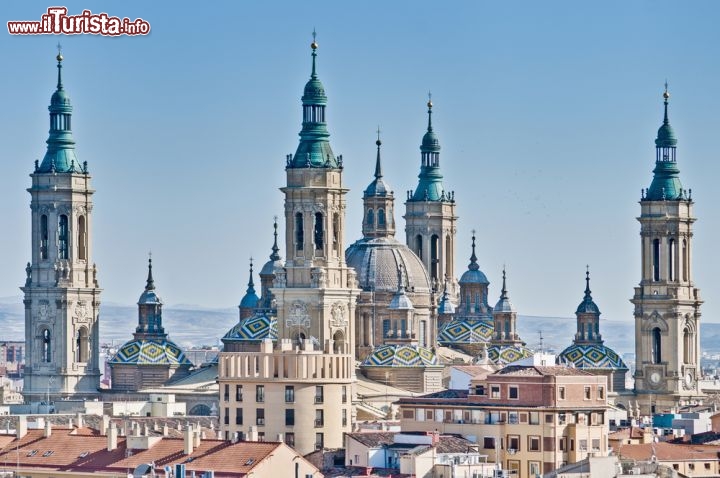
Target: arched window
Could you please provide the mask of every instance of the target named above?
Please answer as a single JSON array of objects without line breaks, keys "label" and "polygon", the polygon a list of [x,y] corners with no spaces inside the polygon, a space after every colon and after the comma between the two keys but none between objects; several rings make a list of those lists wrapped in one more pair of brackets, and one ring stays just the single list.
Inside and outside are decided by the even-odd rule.
[{"label": "arched window", "polygon": [[51,334],[49,329],[44,329],[42,333],[42,345],[41,349],[42,353],[42,362],[49,363],[52,361],[51,342]]},{"label": "arched window", "polygon": [[660,243],[659,239],[654,239],[653,242],[652,256],[653,278],[654,281],[660,281]]},{"label": "arched window", "polygon": [[48,219],[46,215],[42,215],[40,219],[40,259],[44,260],[48,258]]},{"label": "arched window", "polygon": [[68,259],[68,217],[65,215],[60,215],[58,225],[58,259]]},{"label": "arched window", "polygon": [[344,349],[345,341],[344,335],[342,331],[338,330],[333,336],[333,350],[335,354],[343,353]]},{"label": "arched window", "polygon": [[374,226],[374,213],[373,209],[368,209],[367,214],[367,219],[366,221],[367,225],[372,226]]},{"label": "arched window", "polygon": [[339,213],[333,213],[333,226],[332,224],[333,231],[333,246],[336,252],[340,251],[339,250],[340,244],[340,224]]},{"label": "arched window", "polygon": [[421,260],[423,259],[423,244],[422,237],[421,235],[417,235],[415,239],[415,245],[416,253]]},{"label": "arched window", "polygon": [[419,335],[418,342],[420,346],[427,346],[427,321],[421,320],[419,326]]},{"label": "arched window", "polygon": [[77,361],[81,363],[87,363],[89,354],[88,339],[88,332],[85,327],[81,327],[78,331],[76,342],[76,353]]},{"label": "arched window", "polygon": [[689,260],[687,244],[687,240],[683,239],[682,246],[682,265],[683,277],[683,281],[688,282],[688,272]]},{"label": "arched window", "polygon": [[661,364],[661,329],[657,327],[652,330],[652,362],[655,364]]},{"label": "arched window", "polygon": [[668,280],[673,281],[675,280],[675,261],[676,257],[675,250],[676,245],[674,239],[670,239],[668,247]]},{"label": "arched window", "polygon": [[295,236],[296,250],[301,252],[304,248],[304,235],[303,214],[299,212],[295,214]]},{"label": "arched window", "polygon": [[385,226],[385,221],[386,223],[385,216],[385,211],[382,209],[378,209],[378,226]]},{"label": "arched window", "polygon": [[84,216],[79,216],[78,221],[78,258],[81,260],[86,260],[86,221]]},{"label": "arched window", "polygon": [[[449,256],[451,248],[451,240],[450,235],[447,235],[446,238],[445,251],[445,255],[446,259],[449,259]],[[446,260],[445,263],[446,268],[445,273],[446,277],[451,277],[452,275],[451,267],[452,265],[450,260]]]},{"label": "arched window", "polygon": [[324,246],[324,239],[323,218],[323,214],[319,212],[315,213],[314,236],[315,249],[321,250]]},{"label": "arched window", "polygon": [[438,269],[439,257],[439,238],[436,234],[431,237],[431,255],[430,259],[431,273],[431,278],[437,280],[439,271]]},{"label": "arched window", "polygon": [[504,330],[505,338],[505,339],[509,339],[511,336],[511,327],[510,320],[506,320],[504,326],[505,332]]},{"label": "arched window", "polygon": [[688,328],[687,327],[684,329],[683,340],[683,355],[684,363],[688,364],[692,362],[692,337]]}]

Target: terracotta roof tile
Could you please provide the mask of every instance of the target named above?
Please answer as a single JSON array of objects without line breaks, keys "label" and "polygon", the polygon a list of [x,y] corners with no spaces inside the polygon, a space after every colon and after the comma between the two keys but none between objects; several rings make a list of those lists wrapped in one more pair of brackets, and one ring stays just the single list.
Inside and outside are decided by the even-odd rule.
[{"label": "terracotta roof tile", "polygon": [[118,437],[117,448],[107,452],[107,437],[81,429],[81,433],[75,435],[71,429],[53,429],[50,437],[44,438],[44,430],[29,430],[26,436],[18,441],[14,440],[4,446],[0,451],[0,464],[4,463],[62,471],[98,471],[103,470],[125,472],[142,464],[155,462],[156,472],[162,472],[164,466],[184,462],[188,471],[203,471],[214,470],[217,476],[243,476],[282,444],[273,442],[240,442],[234,443],[218,440],[203,440],[190,456],[184,454],[184,440],[175,438],[163,438],[147,450],[127,450],[125,437]]},{"label": "terracotta roof tile", "polygon": [[661,442],[660,443],[648,444],[620,445],[617,455],[638,460],[649,460],[651,456],[655,455],[658,461],[663,462],[673,461],[716,460],[720,457],[720,449],[716,446],[681,444],[676,444]]}]

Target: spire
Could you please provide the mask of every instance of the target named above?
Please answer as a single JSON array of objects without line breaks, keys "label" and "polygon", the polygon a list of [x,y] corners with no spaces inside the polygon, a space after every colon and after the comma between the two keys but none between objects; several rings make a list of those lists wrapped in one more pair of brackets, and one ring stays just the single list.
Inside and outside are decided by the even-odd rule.
[{"label": "spire", "polygon": [[269,257],[271,261],[278,261],[282,258],[279,254],[279,248],[277,242],[278,233],[277,230],[278,225],[277,220],[277,216],[275,216],[273,225],[274,231],[273,236],[274,234],[274,242],[272,248],[272,252]]},{"label": "spire", "polygon": [[503,282],[502,283],[501,295],[501,299],[508,299],[507,293],[506,282],[506,271],[505,267],[503,267],[502,278]]},{"label": "spire", "polygon": [[299,134],[300,142],[294,156],[288,155],[287,168],[341,168],[341,159],[334,156],[328,140],[330,135],[327,129],[325,111],[327,104],[327,98],[322,82],[318,79],[316,64],[318,44],[316,40],[316,32],[313,30],[313,40],[310,46],[312,62],[311,77],[305,86],[302,98],[303,113],[302,128]]},{"label": "spire", "polygon": [[586,283],[585,294],[585,298],[591,298],[591,292],[589,284],[590,284],[589,267],[589,265],[586,265]]},{"label": "spire", "polygon": [[249,278],[247,292],[249,293],[254,292],[253,271],[253,261],[252,257],[250,257]]},{"label": "spire", "polygon": [[376,167],[375,172],[375,178],[378,179],[382,178],[381,157],[380,151],[380,147],[382,143],[380,139],[380,129],[378,125],[377,134],[377,138],[376,142],[377,148]]},{"label": "spire", "polygon": [[677,140],[674,131],[669,122],[668,105],[670,96],[666,81],[663,95],[664,113],[663,122],[659,129],[655,140],[656,152],[656,163],[653,173],[653,180],[643,199],[653,201],[678,200],[684,199],[685,195],[679,176],[680,172],[676,160],[676,152]]},{"label": "spire", "polygon": [[472,253],[470,259],[470,263],[468,267],[469,271],[470,270],[476,271],[479,270],[479,266],[477,263],[477,258],[475,250],[476,246],[475,242],[476,238],[475,234],[475,230],[473,230],[472,233]]},{"label": "spire", "polygon": [[318,45],[316,41],[316,32],[314,28],[312,34],[313,38],[313,42],[311,44],[312,54],[312,69],[311,76],[312,80],[317,78],[316,71],[316,58],[317,54],[316,51],[318,47]]},{"label": "spire", "polygon": [[58,43],[58,52],[55,58],[57,62],[57,82],[56,89],[52,96],[49,108],[50,116],[50,129],[47,141],[47,150],[42,161],[35,169],[35,173],[59,173],[70,172],[81,173],[86,172],[86,168],[78,161],[75,151],[75,142],[72,135],[71,126],[72,107],[69,96],[64,88],[62,80],[62,63],[64,59],[61,47]]},{"label": "spire", "polygon": [[154,280],[152,274],[152,254],[150,251],[149,255],[148,264],[148,274],[145,289],[147,291],[155,290]]},{"label": "spire", "polygon": [[428,110],[428,125],[427,129],[428,133],[433,131],[432,126],[432,105],[433,107],[432,99],[432,95],[430,91],[428,93],[428,100],[427,104]]},{"label": "spire", "polygon": [[61,90],[63,89],[61,72],[62,70],[62,62],[63,58],[62,53],[62,47],[60,43],[58,43],[57,46],[58,53],[56,57],[56,59],[58,62],[57,66],[58,70],[58,75],[57,90]]},{"label": "spire", "polygon": [[428,93],[427,111],[428,117],[428,123],[427,130],[423,136],[420,148],[421,152],[421,168],[418,185],[409,200],[416,201],[453,201],[451,193],[445,191],[442,182],[443,177],[440,171],[440,166],[439,159],[440,149],[439,139],[432,126],[432,110],[433,106],[431,93]]},{"label": "spire", "polygon": [[598,306],[595,304],[593,299],[591,295],[590,284],[589,265],[586,265],[586,279],[585,277],[586,285],[583,299],[576,310],[576,314],[595,314],[599,315],[600,313]]}]

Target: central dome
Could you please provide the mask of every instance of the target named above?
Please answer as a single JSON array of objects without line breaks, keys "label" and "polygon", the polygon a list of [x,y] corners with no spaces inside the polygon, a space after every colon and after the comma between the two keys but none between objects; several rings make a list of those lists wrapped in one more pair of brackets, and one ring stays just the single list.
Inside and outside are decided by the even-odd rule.
[{"label": "central dome", "polygon": [[404,244],[391,237],[384,237],[371,239],[361,239],[350,246],[345,253],[347,264],[355,268],[360,287],[365,290],[397,292],[399,284],[398,269],[401,264],[405,273],[403,277],[404,283],[403,285],[408,292],[422,292],[429,293],[431,288],[428,275],[420,259]]}]

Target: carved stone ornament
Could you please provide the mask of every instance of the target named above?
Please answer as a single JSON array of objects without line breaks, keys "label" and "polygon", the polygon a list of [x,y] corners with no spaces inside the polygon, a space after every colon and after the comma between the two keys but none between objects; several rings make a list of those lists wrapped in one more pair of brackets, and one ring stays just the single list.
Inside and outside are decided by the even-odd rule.
[{"label": "carved stone ornament", "polygon": [[347,320],[345,308],[344,304],[337,302],[331,306],[331,325],[335,327],[343,327],[347,326],[348,321]]},{"label": "carved stone ornament", "polygon": [[54,311],[48,300],[40,300],[38,307],[38,318],[41,320],[47,320],[51,319],[54,315]]},{"label": "carved stone ornament", "polygon": [[79,301],[75,307],[74,314],[79,322],[83,322],[87,320],[89,315],[89,311],[87,305],[84,301]]},{"label": "carved stone ornament", "polygon": [[304,302],[297,300],[291,304],[285,323],[286,327],[304,327],[306,328],[310,326],[310,318],[307,310],[307,306]]}]

